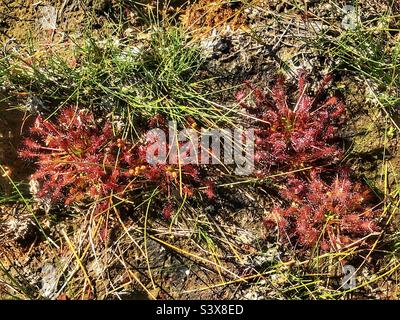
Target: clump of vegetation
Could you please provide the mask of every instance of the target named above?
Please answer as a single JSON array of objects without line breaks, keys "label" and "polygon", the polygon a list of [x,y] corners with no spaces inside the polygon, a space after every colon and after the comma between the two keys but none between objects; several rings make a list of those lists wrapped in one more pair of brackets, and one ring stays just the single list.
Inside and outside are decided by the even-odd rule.
[{"label": "clump of vegetation", "polygon": [[[365,22],[364,26],[351,30],[346,31],[335,37],[330,35],[322,34],[318,39],[316,46],[320,51],[329,56],[335,61],[335,65],[338,70],[350,72],[363,80],[369,86],[369,99],[375,101],[391,118],[396,118],[400,95],[399,89],[400,85],[399,61],[400,53],[400,42],[393,35],[393,31],[389,25],[388,21],[395,20],[395,16],[386,19],[380,18]],[[388,24],[385,28],[376,28],[374,25],[378,23]],[[399,130],[397,123],[392,119],[392,124]]]},{"label": "clump of vegetation", "polygon": [[46,120],[39,116],[31,129],[32,137],[24,140],[25,148],[20,151],[20,156],[29,159],[37,159],[38,169],[31,177],[31,179],[40,181],[42,185],[37,195],[40,198],[48,198],[52,201],[64,200],[66,205],[88,199],[97,200],[107,196],[112,193],[123,193],[128,185],[129,168],[138,166],[137,157],[132,157],[130,148],[119,139],[115,139],[111,124],[107,120],[101,127],[95,120],[92,113],[87,110],[79,110],[73,106],[61,111],[56,123]]},{"label": "clump of vegetation", "polygon": [[144,191],[150,191],[158,188],[163,194],[168,199],[178,196],[194,196],[197,188],[201,188],[208,196],[212,197],[212,186],[209,181],[202,177],[198,168],[193,165],[187,164],[180,165],[161,163],[148,164],[146,155],[149,142],[135,143],[120,138],[114,133],[110,122],[98,123],[90,111],[73,107],[69,107],[61,111],[55,123],[38,116],[31,130],[32,137],[25,139],[24,144],[25,148],[20,151],[20,157],[37,160],[38,169],[30,178],[40,183],[40,189],[36,195],[40,199],[47,199],[53,202],[62,202],[66,205],[95,201],[100,202],[113,196],[123,198],[137,190],[139,194]]},{"label": "clump of vegetation", "polygon": [[258,175],[263,176],[276,169],[289,170],[311,164],[334,163],[340,159],[343,152],[337,143],[340,127],[345,121],[345,108],[342,102],[336,97],[332,96],[323,100],[321,98],[324,88],[329,82],[331,77],[327,75],[320,85],[317,94],[313,97],[306,92],[306,82],[305,75],[303,74],[299,77],[297,99],[292,104],[290,98],[285,89],[284,79],[280,78],[272,89],[272,93],[268,94],[248,83],[246,89],[237,93],[236,97],[240,104],[249,114],[252,124],[255,128],[255,161],[258,166]]},{"label": "clump of vegetation", "polygon": [[264,222],[267,227],[278,226],[281,239],[299,246],[304,249],[309,249],[316,246],[325,251],[337,251],[345,247],[350,246],[356,242],[360,242],[379,230],[377,220],[379,211],[370,206],[371,195],[368,189],[359,183],[353,183],[348,176],[348,171],[342,169],[331,182],[325,182],[317,171],[313,171],[309,179],[293,178],[289,179],[285,189],[282,188],[281,195],[288,204],[274,207]]},{"label": "clump of vegetation", "polygon": [[67,105],[78,101],[91,110],[100,110],[122,116],[131,129],[137,122],[140,117],[147,119],[157,114],[161,114],[180,123],[188,116],[195,116],[207,126],[229,120],[228,112],[211,101],[211,93],[205,85],[207,81],[202,75],[201,70],[204,60],[199,46],[180,27],[171,25],[166,22],[154,26],[145,33],[145,38],[139,46],[129,39],[120,39],[116,36],[111,36],[104,39],[95,39],[88,30],[83,41],[71,39],[62,48],[69,55],[47,48],[40,53],[20,52],[6,52],[0,62],[0,77],[13,89],[10,93],[34,98],[38,105],[48,113],[56,112],[59,105]]}]

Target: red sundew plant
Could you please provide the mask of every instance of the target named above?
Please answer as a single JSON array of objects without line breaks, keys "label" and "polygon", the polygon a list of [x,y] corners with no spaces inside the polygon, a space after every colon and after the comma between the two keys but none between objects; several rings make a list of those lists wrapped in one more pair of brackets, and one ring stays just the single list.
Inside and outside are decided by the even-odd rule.
[{"label": "red sundew plant", "polygon": [[371,198],[369,190],[358,183],[351,182],[346,171],[342,170],[338,176],[330,183],[324,182],[316,172],[312,172],[310,181],[296,178],[289,179],[286,189],[280,192],[282,196],[292,205],[275,207],[264,221],[266,227],[277,225],[282,239],[290,240],[305,249],[319,246],[323,251],[338,250],[342,247],[354,244],[358,240],[380,230],[377,224],[378,211],[368,205]]},{"label": "red sundew plant", "polygon": [[[161,191],[168,197],[170,197],[179,193],[179,196],[185,196],[190,197],[194,196],[197,191],[204,193],[209,198],[213,198],[215,194],[213,184],[209,179],[203,178],[204,174],[199,165],[189,163],[173,164],[168,163],[167,159],[163,159],[166,161],[155,161],[152,165],[148,166],[148,170],[143,173],[144,177],[150,181],[157,184]],[[145,143],[142,144],[139,148],[139,152],[140,158],[143,162],[147,161],[146,156],[148,148],[154,143],[152,136],[149,136]],[[165,154],[171,156],[174,151],[166,141],[159,145],[161,148],[165,148]],[[158,149],[154,154],[156,158],[158,155]],[[185,159],[185,153],[180,156]]]},{"label": "red sundew plant", "polygon": [[242,107],[247,110],[253,122],[255,130],[255,162],[259,167],[258,175],[264,175],[275,168],[286,169],[290,170],[304,165],[308,165],[323,161],[335,162],[341,158],[343,151],[337,145],[339,127],[345,122],[345,106],[335,97],[330,97],[322,101],[321,96],[326,85],[331,81],[331,77],[327,75],[320,85],[314,98],[306,93],[306,82],[305,75],[301,73],[298,83],[298,92],[296,100],[291,104],[290,99],[285,90],[284,78],[279,78],[272,90],[271,94],[265,93],[260,89],[247,82],[246,89],[237,93],[236,97]]},{"label": "red sundew plant", "polygon": [[110,123],[106,121],[102,126],[96,123],[92,113],[86,110],[79,110],[73,106],[62,110],[55,123],[38,116],[31,130],[31,138],[25,139],[24,144],[25,148],[19,152],[21,157],[37,160],[38,168],[31,178],[40,182],[42,187],[36,196],[40,198],[47,198],[54,202],[62,200],[68,205],[74,202],[81,202],[88,199],[93,200],[100,199],[114,193],[123,192],[129,184],[127,178],[129,174],[129,168],[139,165],[135,160],[130,148],[123,143],[121,139],[116,139]]},{"label": "red sundew plant", "polygon": [[92,113],[87,110],[80,110],[74,106],[62,110],[54,123],[39,116],[30,131],[32,136],[24,140],[24,148],[19,152],[21,157],[28,159],[35,159],[38,167],[31,179],[40,182],[40,189],[36,195],[40,199],[48,199],[52,202],[62,202],[66,205],[91,201],[101,201],[113,195],[123,196],[130,192],[139,191],[147,191],[158,187],[165,197],[176,196],[181,190],[180,195],[194,196],[199,187],[209,196],[213,195],[212,188],[209,182],[200,178],[200,174],[197,168],[191,165],[183,165],[180,169],[175,165],[151,165],[146,162],[146,145],[134,144],[117,137],[114,133],[110,122],[105,121],[101,124],[96,122]]}]

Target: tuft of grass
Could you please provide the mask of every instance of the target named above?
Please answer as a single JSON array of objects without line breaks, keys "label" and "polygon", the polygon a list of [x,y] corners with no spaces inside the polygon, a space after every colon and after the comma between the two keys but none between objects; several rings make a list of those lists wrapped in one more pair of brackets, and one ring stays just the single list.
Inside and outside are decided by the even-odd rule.
[{"label": "tuft of grass", "polygon": [[336,36],[332,36],[324,33],[319,36],[316,45],[319,50],[334,60],[338,71],[350,72],[360,80],[367,84],[370,92],[369,99],[375,102],[386,114],[390,116],[394,127],[399,131],[398,114],[398,109],[400,102],[400,42],[398,37],[392,35],[400,30],[389,26],[389,22],[395,18],[388,15],[382,15],[381,17],[366,22],[355,29],[343,32]]},{"label": "tuft of grass", "polygon": [[203,79],[201,70],[204,62],[199,45],[188,36],[181,27],[172,25],[167,20],[158,23],[143,32],[138,32],[136,36],[142,44],[136,45],[135,40],[121,37],[116,30],[115,35],[99,40],[90,33],[90,29],[85,32],[84,40],[69,39],[69,44],[55,50],[45,47],[40,50],[28,47],[25,53],[13,51],[3,52],[0,61],[1,78],[11,90],[10,94],[22,97],[34,97],[41,110],[53,115],[60,107],[69,104],[77,104],[107,113],[121,116],[131,129],[142,119],[148,119],[157,114],[162,114],[182,124],[189,117],[193,117],[205,125],[213,126],[220,122],[229,121],[231,110],[227,110],[212,101],[212,91],[207,85],[209,78]]}]

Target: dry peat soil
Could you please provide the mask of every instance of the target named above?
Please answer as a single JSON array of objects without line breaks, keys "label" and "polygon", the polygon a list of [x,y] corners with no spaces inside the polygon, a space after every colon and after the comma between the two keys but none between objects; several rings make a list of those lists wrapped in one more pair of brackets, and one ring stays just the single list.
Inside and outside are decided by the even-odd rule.
[{"label": "dry peat soil", "polygon": [[[400,2],[379,0],[341,1],[286,0],[233,1],[211,0],[158,2],[154,1],[94,0],[21,1],[0,0],[0,166],[0,297],[4,299],[344,299],[397,299],[399,292],[399,183],[400,155],[398,147],[400,94]],[[134,203],[136,199],[113,199],[115,205],[99,215],[88,201],[75,201],[67,206],[61,202],[51,203],[37,197],[29,186],[30,175],[38,168],[35,161],[19,158],[18,151],[38,115],[52,120],[64,106],[74,105],[91,110],[99,120],[109,119],[114,125],[126,114],[113,110],[112,103],[98,99],[98,83],[90,83],[91,72],[81,73],[81,87],[63,79],[111,54],[104,43],[113,42],[117,58],[121,46],[132,51],[147,50],[153,32],[166,32],[167,28],[183,30],[184,39],[199,48],[203,62],[193,76],[205,83],[198,90],[223,110],[236,110],[237,125],[250,125],[246,117],[251,111],[239,108],[235,95],[247,81],[266,91],[271,90],[279,75],[285,76],[289,101],[296,99],[298,74],[307,74],[309,92],[315,96],[320,81],[328,74],[334,75],[324,95],[334,95],[345,104],[347,121],[340,126],[336,145],[345,152],[341,157],[317,166],[333,181],[340,166],[348,168],[352,181],[359,183],[371,193],[370,201],[357,208],[341,208],[339,214],[347,210],[366,219],[365,210],[374,209],[373,225],[367,233],[359,227],[355,242],[332,243],[343,225],[334,226],[335,216],[316,227],[318,234],[327,239],[323,246],[319,240],[308,246],[299,237],[300,223],[286,234],[268,219],[274,207],[300,207],[282,197],[282,191],[294,192],[290,185],[295,170],[299,179],[318,179],[309,175],[316,163],[274,169],[263,176],[237,177],[216,166],[210,166],[200,173],[212,177],[214,196],[175,200],[172,212],[166,212],[168,197]],[[355,267],[354,286],[342,285],[343,269],[345,265]],[[97,42],[98,55],[86,60],[83,45],[89,41]],[[57,56],[71,69],[66,73],[47,62]],[[121,84],[116,78],[109,82],[112,91]],[[351,4],[356,13],[350,15],[342,9]],[[301,223],[312,224],[316,211]],[[197,113],[187,118],[200,124]],[[149,121],[140,115],[132,121]],[[300,218],[299,210],[290,223]],[[122,73],[116,69],[109,77]],[[173,101],[174,92],[167,92]]]}]

